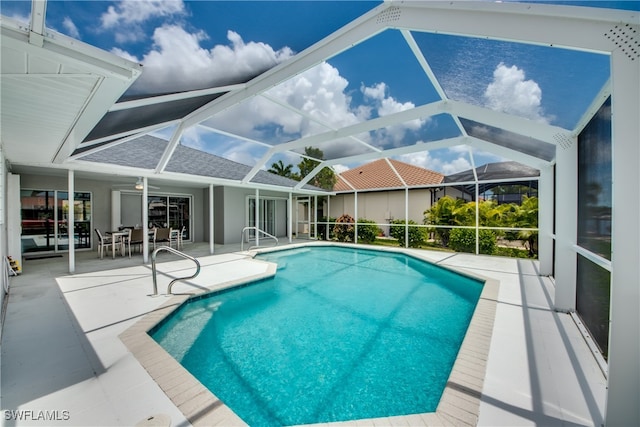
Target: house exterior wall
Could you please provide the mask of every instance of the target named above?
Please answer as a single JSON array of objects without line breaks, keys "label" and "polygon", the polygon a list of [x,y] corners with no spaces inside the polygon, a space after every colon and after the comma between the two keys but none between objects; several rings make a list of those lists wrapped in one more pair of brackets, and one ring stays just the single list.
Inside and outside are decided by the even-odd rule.
[{"label": "house exterior wall", "polygon": [[473,198],[471,195],[463,193],[463,192],[451,186],[444,186],[438,188],[435,192],[435,199],[436,201],[445,196],[448,196],[454,199],[462,199],[470,202]]},{"label": "house exterior wall", "polygon": [[[387,223],[391,220],[405,220],[405,190],[389,190],[391,191],[359,192],[357,197],[358,205],[357,218],[372,220],[380,224]],[[424,211],[431,207],[431,189],[414,189],[408,191],[408,218],[419,224],[423,224]],[[355,216],[355,195],[351,193],[345,193],[330,197],[330,216],[336,218],[344,214]],[[388,227],[381,227],[386,234],[388,234]]]},{"label": "house exterior wall", "polygon": [[[96,250],[95,234],[92,229],[98,228],[103,232],[111,229],[112,184],[106,180],[98,180],[75,178],[75,192],[90,192],[92,196],[91,217],[91,228],[92,250]],[[191,234],[194,242],[201,242],[205,240],[204,227],[204,221],[209,218],[196,213],[203,211],[204,200],[201,189],[195,188],[174,187],[163,185],[159,190],[150,191],[148,195],[175,195],[192,197],[191,216]],[[21,180],[21,189],[27,189],[68,191],[68,181],[67,176],[61,176],[26,174],[20,174]],[[122,194],[126,194],[126,203],[121,206],[125,208],[135,205],[136,193],[123,191]],[[130,220],[136,215],[125,217]]]},{"label": "house exterior wall", "polygon": [[[217,214],[220,210],[223,215],[223,224],[220,231],[216,226],[216,235],[215,239],[216,243],[229,244],[240,243],[242,229],[248,225],[247,208],[247,198],[254,197],[256,193],[254,189],[225,187],[221,192],[223,206],[221,209],[215,208]],[[288,193],[261,190],[259,194],[260,199],[267,198],[276,199],[276,238],[287,237],[287,203]],[[215,205],[220,204],[216,196]],[[216,214],[216,219],[220,216]],[[218,224],[218,218],[215,223]]]}]

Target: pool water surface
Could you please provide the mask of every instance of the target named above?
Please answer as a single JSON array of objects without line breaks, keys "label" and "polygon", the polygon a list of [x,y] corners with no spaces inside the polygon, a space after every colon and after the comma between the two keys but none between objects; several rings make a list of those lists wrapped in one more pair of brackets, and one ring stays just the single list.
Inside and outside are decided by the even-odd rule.
[{"label": "pool water surface", "polygon": [[483,283],[402,254],[337,247],[315,247],[273,252],[256,257],[279,264],[274,278],[195,298],[186,303],[150,332],[152,337],[214,394],[250,425],[290,425],[402,415],[435,411],[481,292]]}]

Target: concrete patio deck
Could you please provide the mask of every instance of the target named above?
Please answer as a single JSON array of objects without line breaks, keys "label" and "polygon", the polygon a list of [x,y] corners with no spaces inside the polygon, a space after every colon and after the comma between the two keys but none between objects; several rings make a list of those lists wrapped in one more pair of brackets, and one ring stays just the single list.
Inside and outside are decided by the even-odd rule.
[{"label": "concrete patio deck", "polygon": [[[167,297],[149,297],[152,287],[149,265],[143,265],[141,256],[97,259],[95,252],[77,252],[76,273],[69,276],[67,257],[25,261],[24,274],[12,280],[1,344],[1,404],[3,425],[51,425],[114,426],[135,425],[154,415],[163,415],[174,426],[186,426],[191,424],[118,337],[142,318],[166,303]],[[536,261],[417,250],[420,256],[442,265],[500,281],[495,318],[480,401],[478,426],[563,425],[600,426],[603,421],[606,380],[582,335],[570,315],[552,311],[554,285],[550,279],[538,275]],[[191,244],[184,251],[199,258],[204,270],[193,282],[197,287],[207,288],[265,273],[268,265],[252,260],[233,246],[216,247],[216,255],[208,256],[208,244]],[[166,252],[158,257],[159,291],[163,293],[169,280],[163,273],[192,268],[189,261],[179,260]],[[398,418],[375,419],[375,425],[414,424]],[[174,292],[187,292],[195,288],[177,283]],[[222,417],[206,423],[224,425],[230,421]],[[439,419],[444,425],[456,422]]]}]

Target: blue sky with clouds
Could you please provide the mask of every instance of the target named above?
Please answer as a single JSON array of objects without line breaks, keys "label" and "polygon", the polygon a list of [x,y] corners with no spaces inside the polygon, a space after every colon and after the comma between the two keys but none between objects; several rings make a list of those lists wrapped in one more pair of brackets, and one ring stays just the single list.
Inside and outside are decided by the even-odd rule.
[{"label": "blue sky with clouds", "polygon": [[[132,92],[158,93],[227,84],[232,77],[254,75],[284,61],[381,3],[365,1],[161,1],[48,1],[46,27],[143,64],[144,74],[134,85]],[[268,150],[266,145],[299,138],[432,102],[439,98],[399,31],[388,30],[268,91],[265,97],[257,97],[205,123],[206,127],[195,127],[185,133],[181,142],[251,166]],[[511,43],[414,32],[413,36],[448,97],[571,129],[609,76],[609,62],[607,56],[538,46],[515,45]],[[357,140],[341,141],[320,146],[327,158],[365,152],[371,147],[381,148],[398,147],[457,135],[453,122],[443,117],[426,118],[357,136]],[[401,160],[448,174],[471,168],[472,163],[465,146],[401,156]],[[2,2],[2,14],[27,22],[30,11],[30,1]],[[639,10],[639,1],[595,2],[564,2],[565,3]],[[301,158],[294,153],[283,153],[269,160],[267,166],[278,160],[296,164]],[[502,159],[490,154],[474,152],[475,166]],[[285,103],[305,112],[306,118],[284,108],[278,103]],[[338,165],[339,171],[356,165]],[[168,137],[171,128],[158,133]],[[211,133],[210,128],[220,129],[222,133]]]}]

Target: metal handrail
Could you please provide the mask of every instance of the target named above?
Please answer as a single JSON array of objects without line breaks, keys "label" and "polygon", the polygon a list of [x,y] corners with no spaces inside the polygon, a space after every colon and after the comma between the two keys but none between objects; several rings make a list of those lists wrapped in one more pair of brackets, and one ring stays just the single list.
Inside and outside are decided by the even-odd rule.
[{"label": "metal handrail", "polygon": [[197,268],[194,274],[190,276],[177,278],[173,279],[169,284],[167,288],[167,295],[171,294],[172,287],[175,282],[181,280],[185,280],[195,278],[199,274],[200,270],[200,265],[199,261],[195,258],[191,256],[172,248],[169,246],[161,246],[154,250],[151,257],[152,259],[153,291],[152,297],[158,295],[157,286],[157,280],[156,257],[157,253],[161,251],[168,251],[180,256],[186,259],[189,259],[195,262]]},{"label": "metal handrail", "polygon": [[[242,229],[241,238],[241,252],[243,252],[244,239],[245,231],[253,229],[257,232],[259,232],[268,237],[274,239],[276,243],[275,245],[276,247],[279,243],[278,238],[262,230],[257,227],[253,226],[254,227],[245,227]],[[253,246],[248,248],[248,250],[255,249],[253,248],[257,248],[260,246]]]}]

